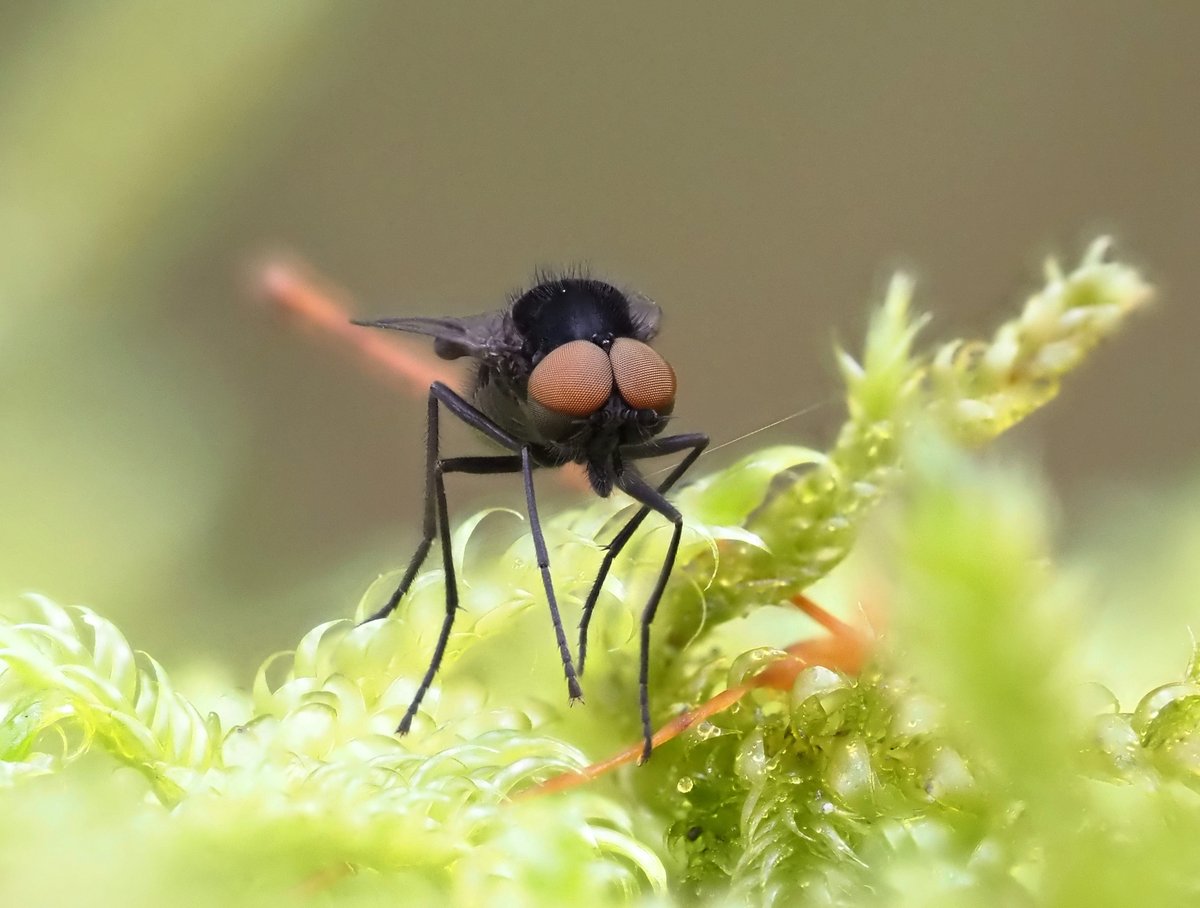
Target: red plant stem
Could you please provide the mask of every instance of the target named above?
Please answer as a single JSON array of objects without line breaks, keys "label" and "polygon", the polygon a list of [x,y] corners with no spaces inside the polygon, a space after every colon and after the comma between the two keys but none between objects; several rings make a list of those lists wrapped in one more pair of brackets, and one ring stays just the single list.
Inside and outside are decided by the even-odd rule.
[{"label": "red plant stem", "polygon": [[[865,663],[871,641],[866,635],[837,618],[803,594],[799,594],[790,601],[828,630],[829,636],[799,641],[785,648],[787,655],[765,667],[748,681],[720,693],[696,707],[681,714],[659,729],[651,739],[656,748],[676,737],[690,727],[734,705],[753,689],[766,687],[782,690],[790,689],[800,671],[811,666],[820,665],[850,674],[858,674]],[[578,771],[560,774],[518,794],[518,799],[544,795],[571,789],[591,781],[623,765],[636,762],[642,753],[643,743],[638,742],[612,756]]]},{"label": "red plant stem", "polygon": [[328,287],[305,268],[282,260],[271,260],[261,269],[260,284],[263,294],[289,314],[297,316],[309,326],[348,345],[364,360],[381,366],[388,375],[401,379],[405,390],[415,396],[423,397],[433,382],[440,381],[461,390],[462,376],[460,372],[425,349],[400,337],[387,337],[352,324],[350,308],[343,300],[344,295]]},{"label": "red plant stem", "polygon": [[[362,361],[381,367],[378,371],[392,379],[399,379],[402,389],[408,394],[420,398],[425,396],[433,382],[440,381],[460,391],[464,390],[463,372],[438,358],[424,347],[399,336],[385,335],[351,324],[351,308],[345,301],[346,295],[332,287],[309,268],[282,258],[269,259],[258,271],[259,292],[289,315],[297,317],[306,325],[350,347]],[[578,490],[589,490],[590,486],[583,468],[573,463],[554,473],[566,486]]]}]

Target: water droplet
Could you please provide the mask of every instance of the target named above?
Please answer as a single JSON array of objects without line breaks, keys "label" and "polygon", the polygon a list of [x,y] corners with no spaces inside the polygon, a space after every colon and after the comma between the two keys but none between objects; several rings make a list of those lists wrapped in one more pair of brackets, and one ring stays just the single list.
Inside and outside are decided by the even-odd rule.
[{"label": "water droplet", "polygon": [[906,739],[933,732],[937,729],[941,712],[940,704],[926,696],[914,693],[898,699],[889,727],[890,735],[897,738]]},{"label": "water droplet", "polygon": [[761,647],[743,653],[734,660],[729,670],[728,677],[728,687],[737,687],[747,682],[770,664],[787,656],[783,651],[769,647]]},{"label": "water droplet", "polygon": [[858,738],[840,739],[831,754],[828,766],[824,774],[827,785],[850,808],[862,808],[867,806],[878,783],[871,763],[869,750],[865,742]]},{"label": "water droplet", "polygon": [[1141,751],[1141,740],[1132,727],[1128,715],[1099,715],[1095,720],[1094,732],[1099,749],[1111,760],[1113,765],[1118,772],[1128,772],[1135,768]]},{"label": "water droplet", "polygon": [[694,781],[691,777],[685,776],[679,779],[676,786],[678,792],[685,794],[689,793],[694,788]]},{"label": "water droplet", "polygon": [[935,800],[944,800],[968,791],[974,786],[974,779],[964,758],[955,749],[948,747],[940,747],[934,754],[925,788],[926,792]]},{"label": "water droplet", "polygon": [[1167,705],[1181,698],[1200,696],[1200,685],[1192,682],[1175,682],[1156,688],[1144,696],[1137,706],[1132,717],[1133,728],[1141,735],[1145,734],[1149,726]]},{"label": "water droplet", "polygon": [[761,733],[756,732],[750,734],[742,744],[735,758],[734,768],[736,773],[743,779],[752,784],[760,781],[766,772],[768,764],[764,744]]},{"label": "water droplet", "polygon": [[838,673],[824,666],[812,666],[803,670],[797,675],[792,692],[793,704],[798,705],[813,696],[831,690],[839,689],[847,685],[846,680]]},{"label": "water droplet", "polygon": [[702,740],[707,740],[722,734],[722,730],[711,722],[705,721],[694,727],[693,733]]},{"label": "water droplet", "polygon": [[853,483],[852,488],[855,494],[863,498],[869,498],[874,496],[878,492],[878,487],[874,484],[862,481]]}]

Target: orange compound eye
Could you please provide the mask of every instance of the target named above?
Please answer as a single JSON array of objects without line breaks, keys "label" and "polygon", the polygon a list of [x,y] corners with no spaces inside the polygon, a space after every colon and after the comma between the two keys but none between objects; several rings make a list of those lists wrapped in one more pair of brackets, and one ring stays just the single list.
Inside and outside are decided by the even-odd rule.
[{"label": "orange compound eye", "polygon": [[659,354],[646,344],[629,338],[618,338],[613,343],[610,356],[616,383],[621,395],[630,406],[639,410],[652,410],[667,414],[673,406],[676,390],[676,379],[673,369]]},{"label": "orange compound eye", "polygon": [[539,362],[530,376],[527,393],[531,399],[552,412],[573,417],[584,417],[596,412],[605,404],[613,390],[613,373],[608,356],[600,347],[588,341],[576,340],[555,348]]}]

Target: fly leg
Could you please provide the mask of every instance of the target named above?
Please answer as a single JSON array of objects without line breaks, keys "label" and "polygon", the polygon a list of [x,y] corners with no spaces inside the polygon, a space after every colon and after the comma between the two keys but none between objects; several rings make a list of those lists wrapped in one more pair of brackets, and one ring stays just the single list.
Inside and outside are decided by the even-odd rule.
[{"label": "fly leg", "polygon": [[[623,459],[632,460],[672,454],[684,450],[689,452],[657,488],[659,495],[665,494],[686,472],[709,444],[709,437],[701,433],[688,433],[663,438],[637,445],[630,445],[619,449]],[[579,629],[578,667],[579,675],[583,675],[586,659],[588,630],[593,612],[604,582],[614,561],[650,512],[651,506],[643,505],[607,545],[600,567],[582,611]]]},{"label": "fly leg", "polygon": [[[514,438],[444,384],[436,382],[430,386],[427,427],[426,476],[423,535],[398,586],[386,604],[366,621],[383,618],[393,612],[408,590],[428,554],[435,534],[439,534],[443,552],[446,612],[429,666],[398,729],[399,734],[406,733],[441,664],[459,606],[444,482],[445,473],[522,473],[536,552],[571,700],[579,699],[582,694],[566,641],[549,571],[549,558],[537,512],[532,473],[535,464],[531,447]],[[443,459],[439,455],[439,405],[443,406],[468,425],[513,451],[513,455]]]},{"label": "fly leg", "polygon": [[618,475],[616,482],[621,489],[648,508],[666,517],[673,525],[672,535],[654,587],[643,610],[641,618],[639,683],[639,696],[643,733],[643,745],[639,763],[643,763],[649,759],[653,746],[653,729],[651,722],[648,697],[650,628],[676,559],[683,526],[682,515],[658,490],[651,486],[631,468]]}]

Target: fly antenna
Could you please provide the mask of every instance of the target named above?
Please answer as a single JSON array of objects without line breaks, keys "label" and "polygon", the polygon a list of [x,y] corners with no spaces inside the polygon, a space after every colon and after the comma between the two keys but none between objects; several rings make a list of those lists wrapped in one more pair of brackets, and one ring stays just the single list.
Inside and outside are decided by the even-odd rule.
[{"label": "fly antenna", "polygon": [[704,451],[706,455],[778,426],[784,423],[814,411],[832,402],[835,398],[828,399],[811,404],[781,418],[722,443],[711,447]]},{"label": "fly antenna", "polygon": [[[781,418],[714,446],[709,447],[702,453],[701,457],[707,456],[726,447],[733,445],[753,436],[773,428],[814,411],[835,401],[836,397],[830,397],[809,405]],[[672,467],[666,467],[644,475],[652,477],[668,471]]]}]

